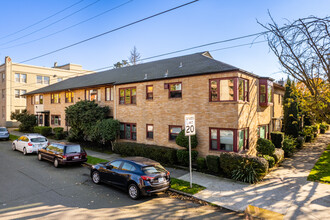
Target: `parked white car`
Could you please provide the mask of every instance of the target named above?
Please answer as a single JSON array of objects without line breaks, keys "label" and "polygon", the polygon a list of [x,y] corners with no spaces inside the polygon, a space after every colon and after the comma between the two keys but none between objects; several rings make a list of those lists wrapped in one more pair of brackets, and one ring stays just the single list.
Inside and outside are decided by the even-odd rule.
[{"label": "parked white car", "polygon": [[14,151],[17,150],[23,152],[24,156],[25,155],[29,153],[37,153],[39,149],[44,148],[42,147],[47,147],[49,143],[46,137],[43,136],[39,134],[26,134],[16,139],[18,140],[14,140],[12,144],[12,148]]}]

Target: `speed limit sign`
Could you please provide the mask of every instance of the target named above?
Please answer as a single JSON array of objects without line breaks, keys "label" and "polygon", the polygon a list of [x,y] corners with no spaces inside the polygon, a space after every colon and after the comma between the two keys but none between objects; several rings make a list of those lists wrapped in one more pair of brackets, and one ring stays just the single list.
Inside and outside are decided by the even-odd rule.
[{"label": "speed limit sign", "polygon": [[188,114],[190,115],[185,115],[185,136],[189,136],[194,135],[196,134],[195,125],[195,115],[193,114]]}]

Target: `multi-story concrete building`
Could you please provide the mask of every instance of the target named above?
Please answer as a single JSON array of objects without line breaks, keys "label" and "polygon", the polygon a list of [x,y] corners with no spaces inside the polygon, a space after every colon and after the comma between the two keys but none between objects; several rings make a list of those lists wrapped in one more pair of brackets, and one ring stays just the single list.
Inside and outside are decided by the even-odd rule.
[{"label": "multi-story concrete building", "polygon": [[[7,56],[4,64],[0,65],[0,126],[6,126],[8,127],[17,126],[17,122],[10,119],[11,112],[20,112],[26,108],[26,96],[21,96],[26,93],[58,82],[72,77],[90,73],[92,73],[92,71],[83,70],[81,65],[73,64],[69,64],[58,66],[54,62],[54,67],[50,68],[16,63],[12,62],[11,58]],[[40,103],[44,102],[41,95],[41,99],[36,102]]]},{"label": "multi-story concrete building", "polygon": [[[27,111],[38,116],[39,125],[63,126],[67,129],[65,121],[65,107],[73,104],[81,100],[93,100],[100,105],[108,105],[111,110],[111,116],[121,122],[120,141],[129,141],[178,148],[174,140],[183,127],[185,114],[195,114],[196,120],[196,128],[199,144],[197,149],[201,155],[216,154],[220,151],[248,152],[254,155],[257,138],[261,137],[268,138],[270,131],[281,129],[282,109],[282,102],[284,89],[281,85],[274,83],[272,78],[261,77],[227,64],[214,60],[208,52],[204,52],[126,67],[73,78],[27,93]],[[41,95],[44,99],[43,104],[36,104]]]}]

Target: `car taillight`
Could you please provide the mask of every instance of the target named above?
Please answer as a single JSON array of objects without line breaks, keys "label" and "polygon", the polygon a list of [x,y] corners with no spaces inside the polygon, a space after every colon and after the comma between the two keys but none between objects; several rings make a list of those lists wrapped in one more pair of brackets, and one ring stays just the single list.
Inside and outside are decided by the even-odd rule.
[{"label": "car taillight", "polygon": [[66,160],[68,158],[66,157],[68,156],[64,155],[62,156],[63,160]]},{"label": "car taillight", "polygon": [[154,177],[145,176],[141,176],[142,179],[148,181],[150,181],[154,179]]},{"label": "car taillight", "polygon": [[169,176],[170,176],[170,172],[168,171],[166,175]]},{"label": "car taillight", "polygon": [[28,146],[32,146],[34,145],[30,142],[29,141]]},{"label": "car taillight", "polygon": [[48,142],[47,144],[49,147],[50,143],[50,142]]}]

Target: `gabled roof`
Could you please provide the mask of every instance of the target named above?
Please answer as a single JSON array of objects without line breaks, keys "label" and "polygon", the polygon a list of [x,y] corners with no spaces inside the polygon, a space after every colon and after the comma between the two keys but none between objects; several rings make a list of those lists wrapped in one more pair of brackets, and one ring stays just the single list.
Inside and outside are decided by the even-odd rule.
[{"label": "gabled roof", "polygon": [[46,93],[65,90],[111,84],[115,85],[139,82],[157,80],[190,76],[212,73],[215,73],[240,70],[239,68],[216,60],[207,52],[198,53],[161,60],[125,67],[114,69],[72,78],[30,92],[25,94],[26,95],[41,93]]}]

